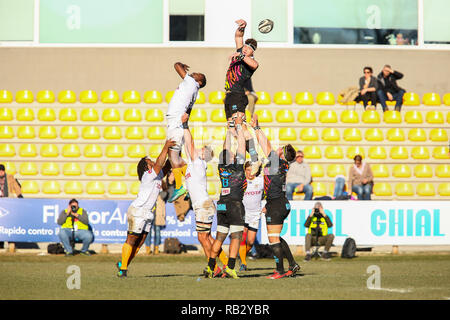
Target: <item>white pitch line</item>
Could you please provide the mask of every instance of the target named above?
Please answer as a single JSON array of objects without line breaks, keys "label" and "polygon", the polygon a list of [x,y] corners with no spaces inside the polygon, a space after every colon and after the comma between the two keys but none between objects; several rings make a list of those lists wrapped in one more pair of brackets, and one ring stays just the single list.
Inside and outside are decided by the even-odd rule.
[{"label": "white pitch line", "polygon": [[384,288],[368,288],[371,290],[378,290],[382,291],[381,290],[390,292],[403,293],[409,293],[413,291],[410,289],[400,289]]}]

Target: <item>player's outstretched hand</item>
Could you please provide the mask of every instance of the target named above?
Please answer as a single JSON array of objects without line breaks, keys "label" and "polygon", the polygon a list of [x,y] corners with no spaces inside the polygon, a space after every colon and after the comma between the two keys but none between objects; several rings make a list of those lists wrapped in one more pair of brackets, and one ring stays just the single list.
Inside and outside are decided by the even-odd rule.
[{"label": "player's outstretched hand", "polygon": [[240,29],[241,28],[245,28],[247,24],[245,20],[241,19],[240,19],[236,21],[235,22],[237,23]]},{"label": "player's outstretched hand", "polygon": [[165,142],[165,146],[163,147],[170,148],[176,145],[176,142],[173,140],[168,140]]}]

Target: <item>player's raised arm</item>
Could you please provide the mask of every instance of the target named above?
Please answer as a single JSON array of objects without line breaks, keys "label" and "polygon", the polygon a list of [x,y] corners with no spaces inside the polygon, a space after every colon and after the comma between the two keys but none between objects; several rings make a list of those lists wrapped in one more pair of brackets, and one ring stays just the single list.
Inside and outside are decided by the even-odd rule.
[{"label": "player's raised arm", "polygon": [[237,117],[235,121],[236,122],[237,140],[238,144],[237,151],[237,155],[241,155],[245,160],[246,144],[244,133],[242,126],[243,121],[241,117]]},{"label": "player's raised arm", "polygon": [[168,153],[169,148],[174,146],[175,145],[175,141],[171,140],[167,140],[160,154],[156,160],[154,167],[153,165],[153,169],[157,175],[162,169],[164,167],[165,163]]},{"label": "player's raised arm", "polygon": [[182,79],[184,79],[189,69],[189,66],[180,62],[176,62],[174,65],[174,67],[176,71]]},{"label": "player's raised arm", "polygon": [[188,122],[189,116],[186,112],[182,117],[182,123],[184,130],[184,135],[185,145],[184,143],[186,153],[189,158],[193,161],[194,160],[196,155],[195,152],[195,148],[194,141],[192,135],[188,126]]},{"label": "player's raised arm", "polygon": [[272,147],[270,142],[267,138],[264,133],[259,126],[258,119],[256,113],[255,113],[250,123],[250,124],[255,131],[256,136],[259,143],[266,157],[268,157],[271,151],[272,151]]},{"label": "player's raised arm", "polygon": [[236,49],[243,47],[244,41],[243,39],[246,25],[247,25],[246,21],[242,19],[240,19],[235,22],[238,24],[238,28],[236,29],[235,36]]}]

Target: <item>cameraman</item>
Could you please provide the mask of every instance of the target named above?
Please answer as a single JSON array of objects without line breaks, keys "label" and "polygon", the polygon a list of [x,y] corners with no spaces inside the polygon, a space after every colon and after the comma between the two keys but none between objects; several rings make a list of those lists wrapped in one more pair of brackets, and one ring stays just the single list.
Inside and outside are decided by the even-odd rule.
[{"label": "cameraman", "polygon": [[304,225],[308,230],[305,241],[305,247],[306,255],[304,261],[311,261],[311,256],[310,249],[312,245],[324,245],[325,249],[321,259],[327,260],[331,259],[330,258],[329,249],[331,248],[334,238],[334,234],[328,234],[328,228],[331,228],[333,225],[329,217],[325,213],[322,205],[320,202],[316,202],[313,208]]},{"label": "cameraman", "polygon": [[66,253],[66,256],[72,256],[74,247],[72,247],[72,243],[75,243],[75,238],[83,242],[81,254],[89,256],[90,254],[88,250],[89,246],[93,241],[93,234],[89,227],[89,222],[88,213],[82,208],[80,208],[76,199],[72,199],[69,203],[68,208],[60,212],[57,223],[62,226],[58,235],[62,243]]}]

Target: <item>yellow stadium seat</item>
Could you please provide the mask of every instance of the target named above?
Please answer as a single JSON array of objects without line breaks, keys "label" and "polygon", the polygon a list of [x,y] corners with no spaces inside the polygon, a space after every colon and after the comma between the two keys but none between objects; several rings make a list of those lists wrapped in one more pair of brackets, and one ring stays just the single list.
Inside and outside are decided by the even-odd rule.
[{"label": "yellow stadium seat", "polygon": [[320,105],[334,105],[335,103],[335,98],[333,93],[329,92],[319,92],[316,97],[316,102]]},{"label": "yellow stadium seat", "polygon": [[62,121],[73,121],[71,122],[77,121],[77,113],[75,109],[71,108],[64,108],[60,110],[59,115],[59,120]]},{"label": "yellow stadium seat", "polygon": [[295,122],[295,118],[293,112],[290,110],[278,110],[276,114],[276,121],[282,123],[288,123]]},{"label": "yellow stadium seat", "polygon": [[369,149],[368,154],[369,158],[374,159],[386,159],[387,155],[386,154],[385,148],[381,146],[370,146]]},{"label": "yellow stadium seat", "polygon": [[39,186],[37,182],[33,180],[24,180],[26,181],[21,181],[21,189],[23,194],[36,194],[40,192]]},{"label": "yellow stadium seat", "polygon": [[372,123],[380,123],[380,117],[379,113],[375,110],[365,110],[363,113],[362,117],[362,121],[369,124]]},{"label": "yellow stadium seat", "polygon": [[14,131],[12,127],[8,126],[0,126],[0,139],[10,139],[14,137]]},{"label": "yellow stadium seat", "polygon": [[115,126],[110,126],[112,127],[106,127],[103,132],[103,137],[106,139],[121,139],[122,137],[121,129],[120,128]]},{"label": "yellow stadium seat", "polygon": [[440,183],[438,187],[438,192],[440,196],[450,196],[450,183]]},{"label": "yellow stadium seat", "polygon": [[83,108],[81,112],[80,119],[83,121],[98,121],[99,119],[98,113],[97,112],[95,108]]},{"label": "yellow stadium seat", "polygon": [[444,117],[441,111],[428,111],[426,115],[426,122],[430,124],[443,124],[444,122]]},{"label": "yellow stadium seat", "polygon": [[403,104],[406,106],[419,106],[420,104],[420,98],[418,94],[416,93],[410,92],[406,92],[403,96]]},{"label": "yellow stadium seat", "polygon": [[295,97],[295,100],[296,104],[301,105],[313,105],[314,103],[314,99],[313,95],[309,92],[298,92]]},{"label": "yellow stadium seat", "polygon": [[136,181],[132,183],[130,187],[130,193],[134,195],[137,195],[139,191],[140,185],[140,181]]},{"label": "yellow stadium seat", "polygon": [[195,103],[198,104],[205,104],[206,100],[206,96],[205,96],[204,92],[200,91],[198,91],[197,97]]},{"label": "yellow stadium seat", "polygon": [[411,124],[419,124],[423,123],[421,112],[416,110],[410,110],[406,112],[405,115],[404,119],[406,123]]},{"label": "yellow stadium seat", "polygon": [[273,122],[272,112],[266,109],[259,109],[261,110],[256,110],[255,112],[258,117],[258,122],[266,123],[269,122]]},{"label": "yellow stadium seat", "polygon": [[54,126],[41,126],[39,130],[39,138],[42,139],[55,139],[57,136],[57,132]]},{"label": "yellow stadium seat", "polygon": [[65,139],[78,139],[79,136],[77,127],[71,126],[65,126],[61,128],[60,133],[60,138]]},{"label": "yellow stadium seat", "polygon": [[36,97],[36,101],[40,103],[54,103],[55,101],[55,97],[54,93],[50,90],[42,90],[38,92]]},{"label": "yellow stadium seat", "polygon": [[[36,157],[37,155],[37,150],[35,144],[22,144],[19,149],[19,156],[24,157]],[[46,155],[42,155],[42,146],[41,149],[41,155],[44,156]],[[54,155],[50,155],[48,156],[52,156]],[[45,146],[44,144],[43,148]]]},{"label": "yellow stadium seat", "polygon": [[450,140],[448,138],[447,132],[445,129],[439,128],[434,128],[430,130],[429,137],[430,140],[436,142],[441,142]]},{"label": "yellow stadium seat", "polygon": [[9,121],[13,120],[13,113],[11,109],[7,107],[4,107],[0,108],[0,121]]},{"label": "yellow stadium seat", "polygon": [[112,145],[108,145],[106,148],[105,153],[107,157],[114,158],[119,158],[124,156],[124,151],[122,146],[120,145],[114,144]]},{"label": "yellow stadium seat", "polygon": [[446,106],[450,106],[450,93],[445,93],[447,94],[444,94],[443,98],[443,102]]},{"label": "yellow stadium seat", "polygon": [[207,184],[207,191],[210,196],[215,196],[218,192],[219,188],[216,184],[216,183],[208,181]]},{"label": "yellow stadium seat", "polygon": [[373,189],[373,193],[377,196],[392,196],[392,192],[391,185],[388,183],[383,183],[385,182],[378,183],[378,182],[374,184]]},{"label": "yellow stadium seat", "polygon": [[414,167],[414,174],[416,178],[430,178],[433,176],[433,172],[431,167],[427,164],[419,164]]},{"label": "yellow stadium seat", "polygon": [[340,164],[329,164],[327,168],[327,174],[328,176],[333,178],[337,176],[337,175],[341,175],[345,176],[347,175],[345,171],[344,165]]},{"label": "yellow stadium seat", "polygon": [[344,157],[343,151],[342,151],[341,147],[337,146],[327,146],[325,150],[325,157],[328,159],[343,159]]},{"label": "yellow stadium seat", "polygon": [[23,162],[25,163],[21,163],[19,169],[19,173],[22,175],[37,175],[38,173],[38,169],[35,163],[31,162]]},{"label": "yellow stadium seat", "polygon": [[101,137],[100,130],[95,126],[87,126],[82,129],[82,138],[85,139],[91,140],[92,139],[100,139]]},{"label": "yellow stadium seat", "polygon": [[413,196],[414,194],[413,187],[411,183],[397,183],[395,186],[395,191],[396,195],[401,196]]},{"label": "yellow stadium seat", "polygon": [[142,116],[140,110],[135,108],[130,108],[132,109],[126,109],[124,113],[124,119],[125,121],[134,122],[138,122],[142,120]]},{"label": "yellow stadium seat", "polygon": [[324,170],[321,164],[310,164],[311,175],[313,178],[318,177],[323,177],[324,175]]},{"label": "yellow stadium seat", "polygon": [[104,194],[105,191],[103,182],[98,181],[91,181],[86,184],[86,192],[89,194],[99,195]]},{"label": "yellow stadium seat", "polygon": [[380,164],[376,163],[371,165],[371,169],[374,177],[377,178],[385,178],[389,177],[389,172],[388,167],[384,164]]},{"label": "yellow stadium seat", "polygon": [[15,154],[15,150],[13,145],[5,143],[1,143],[0,146],[0,157],[13,157]]},{"label": "yellow stadium seat", "polygon": [[144,132],[142,128],[140,127],[135,126],[131,126],[126,129],[125,136],[128,139],[138,140],[144,138]]},{"label": "yellow stadium seat", "polygon": [[34,111],[30,108],[22,108],[17,110],[16,117],[18,121],[33,121],[35,117],[34,115]]},{"label": "yellow stadium seat", "polygon": [[13,97],[12,92],[11,92],[7,90],[0,90],[0,103],[11,103],[13,101]]},{"label": "yellow stadium seat", "polygon": [[211,111],[211,115],[210,118],[212,122],[225,122],[227,121],[225,111],[222,109],[215,109]]},{"label": "yellow stadium seat", "polygon": [[348,159],[353,159],[357,155],[359,155],[363,157],[364,160],[365,156],[365,152],[363,148],[359,146],[349,146],[347,149],[346,155]]},{"label": "yellow stadium seat", "polygon": [[271,128],[263,128],[262,130],[267,138],[267,139],[271,141],[272,140],[275,138],[275,133],[273,129]]},{"label": "yellow stadium seat", "polygon": [[62,149],[62,156],[65,157],[80,157],[81,153],[78,145],[76,144],[65,144]]},{"label": "yellow stadium seat", "polygon": [[101,163],[90,162],[92,163],[87,163],[84,169],[84,171],[85,175],[90,176],[102,176],[103,174],[103,168]]},{"label": "yellow stadium seat", "polygon": [[202,122],[206,122],[208,119],[207,114],[205,110],[200,108],[194,108],[191,112],[189,119],[189,121],[196,122],[194,121]]},{"label": "yellow stadium seat", "polygon": [[102,157],[103,153],[101,148],[99,145],[95,144],[90,144],[86,145],[83,152],[84,152],[84,156],[88,158],[95,158]]},{"label": "yellow stadium seat", "polygon": [[312,123],[316,122],[316,116],[314,111],[308,110],[300,110],[298,114],[298,121],[304,123]]},{"label": "yellow stadium seat", "polygon": [[408,152],[406,148],[402,146],[395,146],[391,148],[390,153],[390,157],[393,159],[408,159]]},{"label": "yellow stadium seat", "polygon": [[411,177],[411,170],[409,166],[404,164],[398,164],[394,166],[392,171],[392,175],[397,178],[407,178]]},{"label": "yellow stadium seat", "polygon": [[0,162],[2,164],[5,166],[5,172],[9,174],[15,175],[17,172],[15,164],[12,162],[2,162],[4,161]]},{"label": "yellow stadium seat", "polygon": [[408,135],[408,139],[411,141],[426,141],[427,139],[426,133],[424,129],[420,128],[412,128],[414,129],[410,129]]},{"label": "yellow stadium seat", "polygon": [[75,92],[71,90],[63,90],[58,93],[58,102],[61,103],[75,103],[77,98]]},{"label": "yellow stadium seat", "polygon": [[153,144],[152,146],[151,144],[149,151],[149,155],[152,159],[156,159],[160,154],[162,150],[162,144]]},{"label": "yellow stadium seat", "polygon": [[212,139],[216,140],[217,141],[224,141],[224,140],[226,136],[227,128],[225,127],[214,127],[213,131],[212,132]]},{"label": "yellow stadium seat", "polygon": [[318,159],[322,158],[322,156],[321,149],[317,146],[305,146],[303,151],[306,159]]},{"label": "yellow stadium seat", "polygon": [[338,119],[335,111],[333,110],[321,110],[319,116],[319,121],[322,123],[337,123],[338,121]]},{"label": "yellow stadium seat", "polygon": [[302,128],[300,132],[300,139],[304,141],[315,141],[319,140],[319,136],[317,130],[314,128]]},{"label": "yellow stadium seat", "polygon": [[286,91],[279,91],[274,94],[274,103],[278,105],[288,105],[292,104],[292,97],[290,93]]},{"label": "yellow stadium seat", "polygon": [[279,139],[283,141],[296,141],[297,139],[297,137],[295,129],[289,127],[279,128]]},{"label": "yellow stadium seat", "polygon": [[344,110],[343,112],[342,110],[340,117],[340,121],[344,123],[359,123],[359,117],[356,111],[354,110]]},{"label": "yellow stadium seat", "polygon": [[166,139],[166,131],[165,127],[155,126],[157,127],[149,127],[147,135],[148,139],[155,140],[161,140]]},{"label": "yellow stadium seat", "polygon": [[80,92],[80,96],[79,99],[81,103],[97,103],[98,101],[98,97],[96,92],[92,90],[87,90]]},{"label": "yellow stadium seat", "polygon": [[119,95],[116,90],[104,90],[100,96],[100,101],[101,99],[102,103],[119,103],[120,100]]},{"label": "yellow stadium seat", "polygon": [[207,127],[199,126],[201,127],[195,127],[191,128],[191,133],[194,140],[195,141],[199,141],[197,142],[209,140],[209,135],[210,137],[209,131]]},{"label": "yellow stadium seat", "polygon": [[164,115],[162,111],[160,109],[152,108],[153,109],[148,109],[146,113],[145,118],[146,121],[155,122],[160,122],[164,121]]},{"label": "yellow stadium seat", "polygon": [[437,165],[435,171],[436,176],[440,178],[450,178],[450,164],[439,164],[441,165]]},{"label": "yellow stadium seat", "polygon": [[58,194],[61,192],[61,188],[59,182],[55,181],[44,181],[42,185],[42,189],[43,193],[48,194]]},{"label": "yellow stadium seat", "polygon": [[271,99],[270,94],[264,91],[257,91],[256,94],[258,98],[256,102],[256,104],[263,105],[267,105],[271,103]]},{"label": "yellow stadium seat", "polygon": [[28,90],[22,90],[17,92],[15,97],[15,101],[20,104],[21,103],[31,103],[34,101],[34,97],[32,92]]},{"label": "yellow stadium seat", "polygon": [[127,153],[128,157],[133,158],[141,158],[146,156],[147,154],[145,150],[145,147],[141,145],[132,145],[128,147]]},{"label": "yellow stadium seat", "polygon": [[52,121],[56,120],[56,115],[54,109],[50,108],[40,108],[38,112],[38,120],[43,121]]},{"label": "yellow stadium seat", "polygon": [[389,141],[403,141],[405,140],[405,136],[403,130],[399,128],[390,128],[387,132],[386,136]]},{"label": "yellow stadium seat", "polygon": [[428,106],[440,106],[441,104],[441,99],[439,94],[435,93],[425,93],[423,96],[423,103]]},{"label": "yellow stadium seat", "polygon": [[169,91],[168,91],[165,96],[165,99],[167,103],[170,103],[171,99],[173,96],[175,91],[173,90]]},{"label": "yellow stadium seat", "polygon": [[160,104],[163,102],[163,98],[161,92],[154,90],[150,91],[146,91],[144,94],[144,102],[148,104]]},{"label": "yellow stadium seat", "polygon": [[340,135],[339,130],[333,127],[329,127],[322,130],[322,134],[321,137],[323,141],[339,141],[340,139]]},{"label": "yellow stadium seat", "polygon": [[411,157],[416,160],[430,159],[429,158],[431,157],[427,148],[423,146],[416,146],[411,149]]},{"label": "yellow stadium seat", "polygon": [[436,159],[450,159],[449,154],[449,147],[439,146],[440,147],[435,147],[433,150],[433,157]]},{"label": "yellow stadium seat", "polygon": [[108,109],[104,109],[102,113],[102,120],[108,122],[116,121],[120,121],[120,113],[118,109],[114,108],[106,108]]},{"label": "yellow stadium seat", "polygon": [[76,176],[81,175],[81,169],[79,164],[74,162],[68,162],[70,163],[65,163],[63,166],[63,175],[68,176]]},{"label": "yellow stadium seat", "polygon": [[450,112],[448,112],[447,115],[447,123],[449,123],[450,125]]},{"label": "yellow stadium seat", "polygon": [[434,185],[431,183],[418,183],[416,191],[417,195],[422,196],[435,196],[435,192]]},{"label": "yellow stadium seat", "polygon": [[122,100],[125,103],[131,104],[132,103],[136,104],[141,102],[141,97],[139,92],[135,90],[128,90],[123,93]]},{"label": "yellow stadium seat", "polygon": [[327,194],[327,188],[325,183],[321,182],[312,182],[311,185],[313,189],[313,192],[315,197],[326,196]]},{"label": "yellow stadium seat", "polygon": [[108,176],[124,176],[125,174],[125,168],[123,164],[119,163],[110,163],[112,164],[108,164],[107,169],[106,171]]},{"label": "yellow stadium seat", "polygon": [[83,187],[81,182],[77,181],[68,181],[70,182],[66,182],[64,186],[64,192],[67,194],[82,194],[83,192]]},{"label": "yellow stadium seat", "polygon": [[128,193],[127,186],[125,182],[119,181],[115,181],[108,184],[108,191],[110,194],[117,195],[124,195]]},{"label": "yellow stadium seat", "polygon": [[400,112],[398,111],[393,110],[389,110],[385,112],[384,111],[383,118],[384,122],[387,123],[400,123],[402,122],[402,118]]},{"label": "yellow stadium seat", "polygon": [[382,141],[384,140],[383,133],[379,128],[367,128],[365,132],[365,139],[368,141]]},{"label": "yellow stadium seat", "polygon": [[59,166],[57,163],[53,162],[46,162],[42,164],[41,169],[41,174],[47,176],[55,176],[59,175]]},{"label": "yellow stadium seat", "polygon": [[362,135],[360,130],[356,128],[346,128],[344,131],[344,140],[347,141],[361,141],[362,139]]},{"label": "yellow stadium seat", "polygon": [[225,92],[219,91],[212,91],[209,95],[209,102],[212,104],[223,104],[223,102],[225,98]]}]

